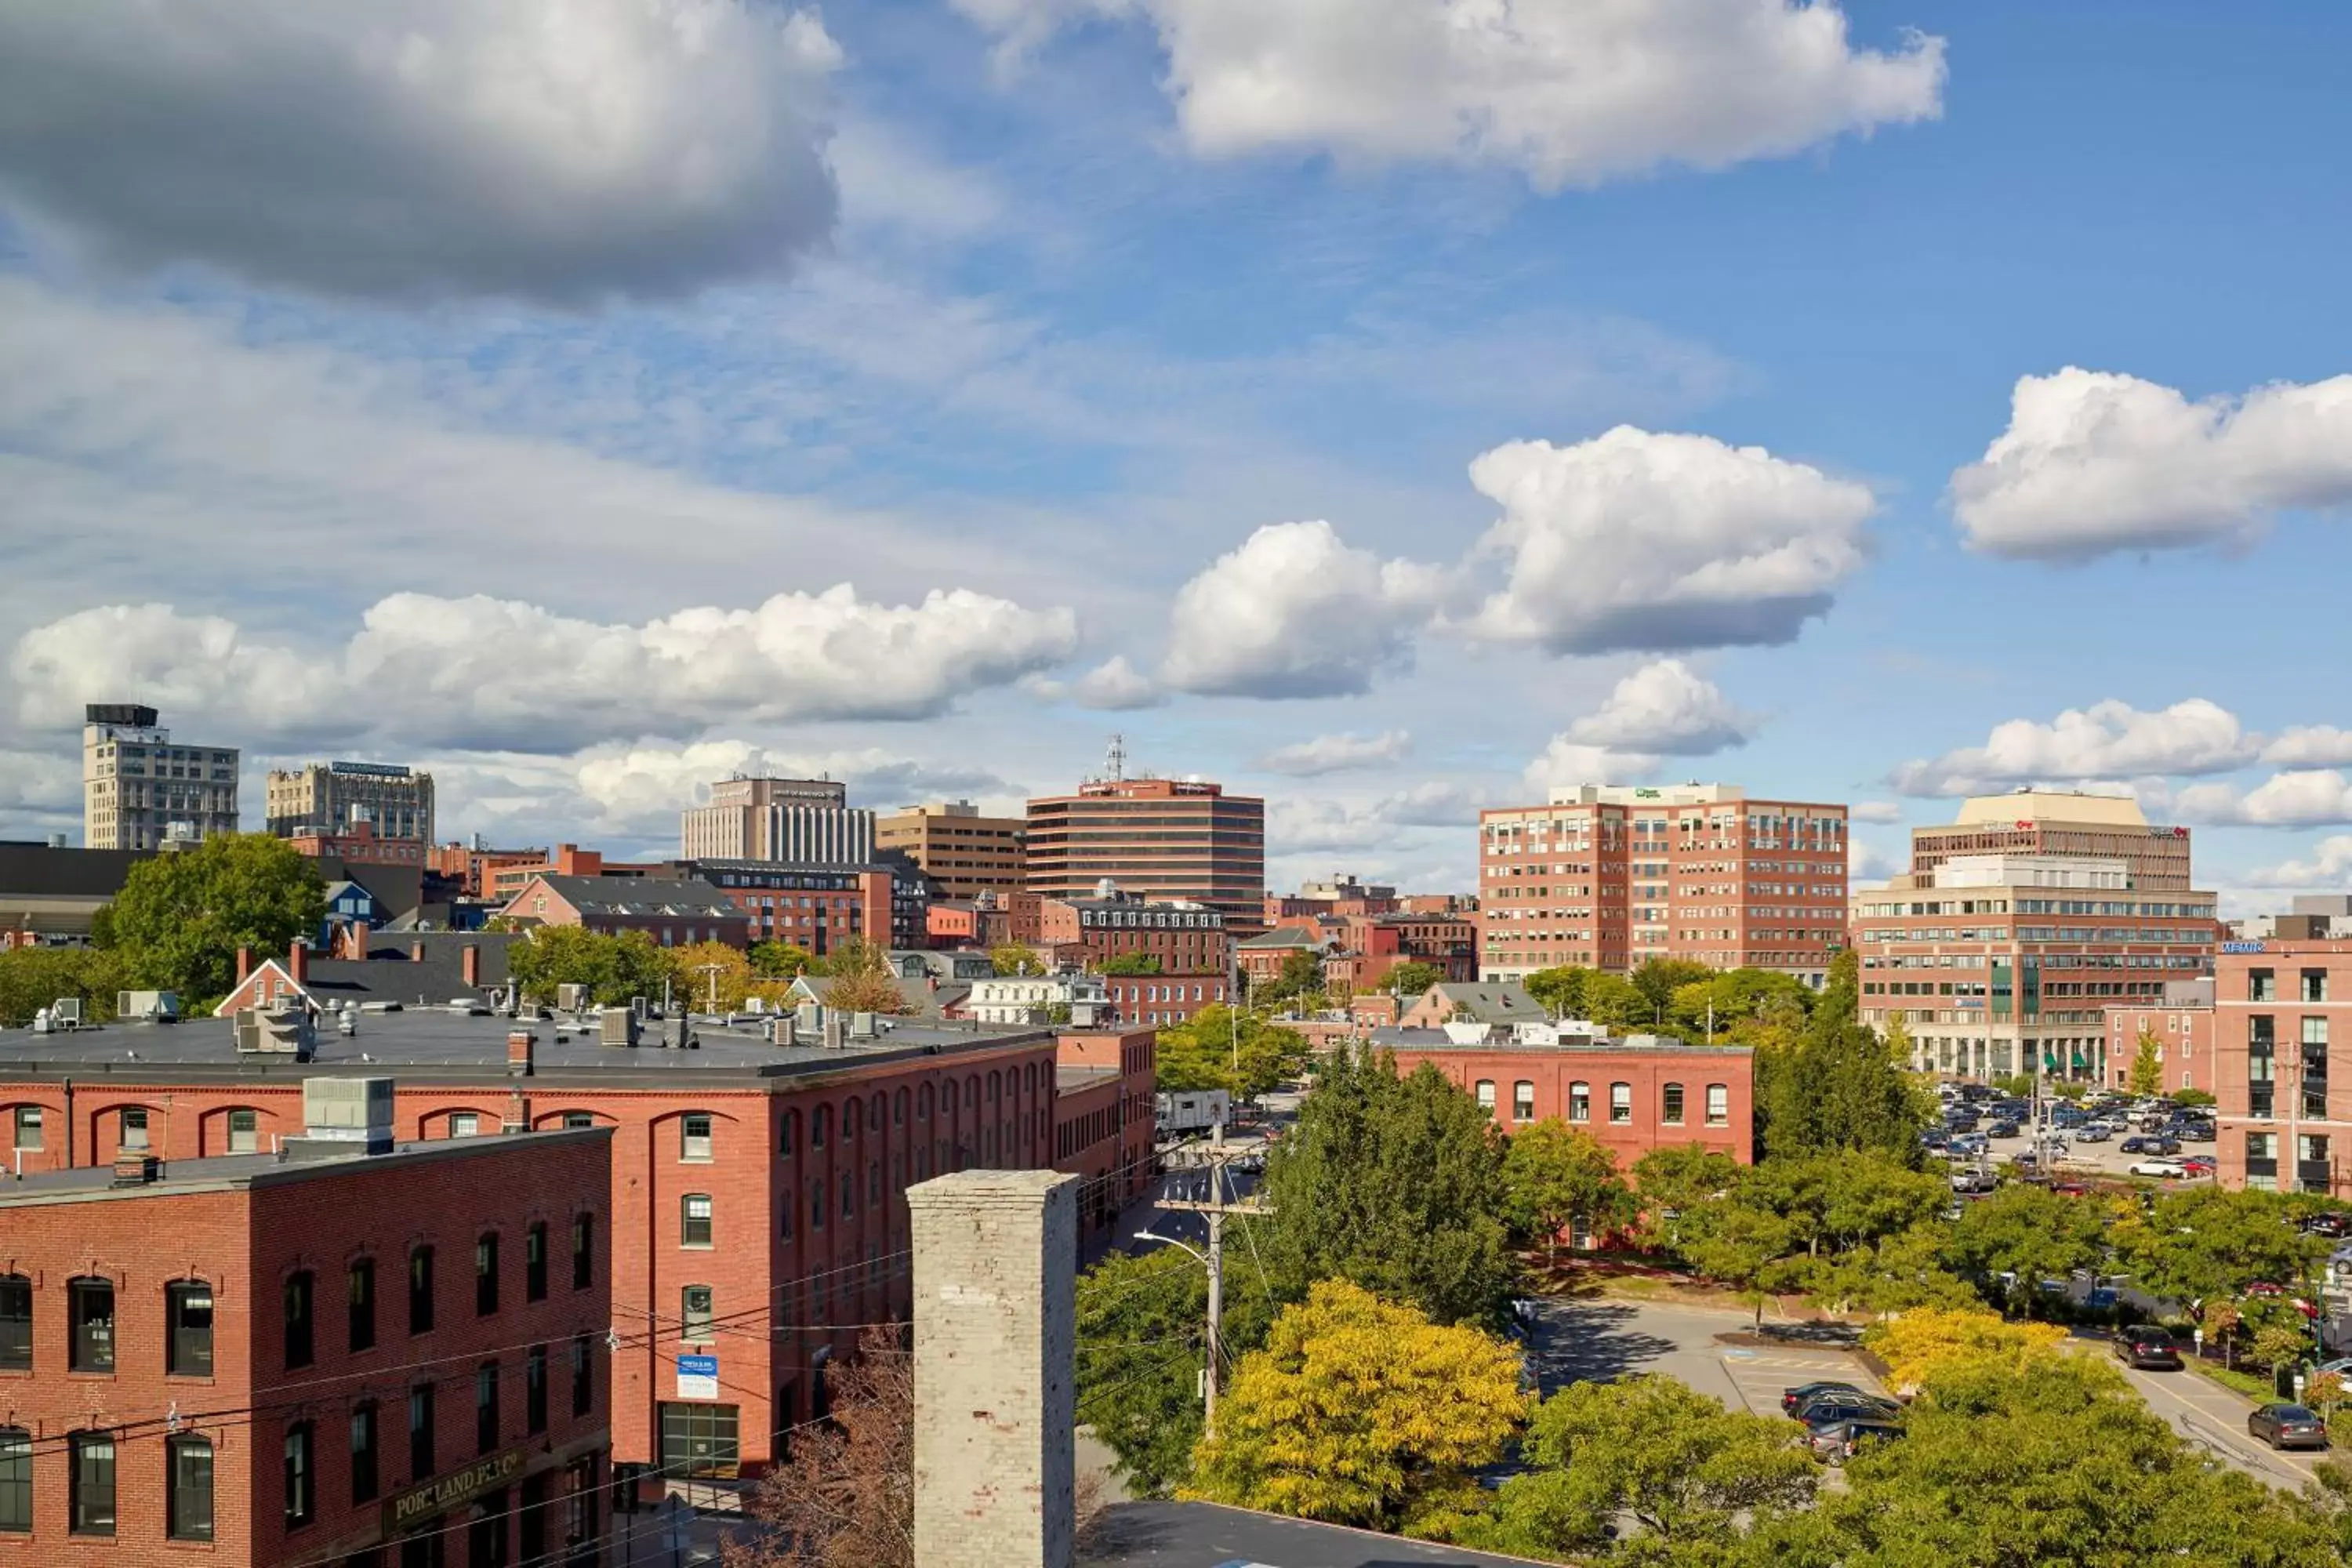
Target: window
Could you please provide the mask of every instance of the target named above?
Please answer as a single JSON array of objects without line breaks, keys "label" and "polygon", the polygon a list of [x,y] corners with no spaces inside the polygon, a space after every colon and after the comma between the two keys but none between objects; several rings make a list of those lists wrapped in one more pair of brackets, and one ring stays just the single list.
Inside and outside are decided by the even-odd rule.
[{"label": "window", "polygon": [[1535,1086],[1531,1080],[1517,1080],[1513,1085],[1513,1120],[1518,1123],[1535,1121]]},{"label": "window", "polygon": [[1632,1121],[1632,1089],[1630,1083],[1617,1082],[1611,1085],[1609,1120],[1612,1124],[1624,1124]]},{"label": "window", "polygon": [[173,1282],[166,1287],[166,1370],[169,1374],[187,1376],[211,1376],[213,1367],[214,1300],[209,1283],[190,1280]]},{"label": "window", "polygon": [[713,1159],[713,1118],[708,1112],[688,1112],[681,1118],[681,1160],[706,1163]]},{"label": "window", "polygon": [[116,1486],[115,1445],[110,1432],[77,1432],[68,1436],[69,1474],[69,1527],[72,1533],[111,1537],[116,1531]]},{"label": "window", "polygon": [[522,1483],[519,1513],[520,1539],[519,1554],[525,1564],[537,1563],[546,1554],[551,1487],[553,1478],[553,1471],[543,1471],[527,1478]]},{"label": "window", "polygon": [[1727,1126],[1729,1118],[1727,1085],[1722,1084],[1709,1084],[1706,1090],[1706,1121],[1708,1126]]},{"label": "window", "polygon": [[2300,974],[2300,999],[2305,1002],[2315,1003],[2327,1001],[2327,972],[2324,969],[2304,969]]},{"label": "window", "polygon": [[1570,1089],[1570,1121],[1574,1122],[1589,1122],[1591,1116],[1591,1086],[1587,1081],[1571,1082]]},{"label": "window", "polygon": [[436,1472],[436,1431],[435,1386],[430,1381],[413,1385],[408,1394],[409,1469],[412,1483],[430,1479]]},{"label": "window", "polygon": [[572,1227],[572,1287],[575,1290],[590,1289],[593,1279],[593,1248],[595,1224],[593,1214],[583,1213],[575,1216]]},{"label": "window", "polygon": [[284,1338],[286,1368],[294,1369],[310,1365],[314,1358],[313,1309],[313,1276],[308,1271],[299,1271],[289,1277],[284,1284]]},{"label": "window", "polygon": [[488,1455],[499,1447],[500,1425],[499,1399],[500,1370],[499,1363],[494,1361],[484,1363],[478,1369],[475,1387],[478,1455]]},{"label": "window", "polygon": [[361,1258],[350,1263],[347,1271],[348,1349],[354,1352],[372,1349],[375,1342],[375,1311],[374,1267],[373,1258]]},{"label": "window", "polygon": [[471,1138],[479,1134],[479,1116],[473,1112],[453,1112],[449,1118],[449,1137],[453,1139]]},{"label": "window", "polygon": [[378,1456],[378,1406],[371,1400],[354,1406],[349,1417],[349,1439],[351,1471],[351,1499],[354,1505],[376,1500],[380,1488]]},{"label": "window", "polygon": [[493,1232],[484,1234],[478,1238],[475,1254],[476,1311],[478,1316],[492,1315],[498,1311],[499,1303],[499,1236]]},{"label": "window", "polygon": [[1685,1120],[1685,1095],[1683,1084],[1671,1082],[1662,1086],[1661,1103],[1661,1121],[1664,1125],[1681,1126]]},{"label": "window", "polygon": [[289,1428],[285,1438],[283,1457],[284,1517],[286,1529],[291,1530],[310,1524],[316,1518],[313,1426],[308,1421],[297,1423]]},{"label": "window", "polygon": [[69,1369],[76,1372],[111,1373],[114,1368],[114,1291],[110,1281],[85,1279],[71,1281],[68,1289],[69,1322]]},{"label": "window", "polygon": [[582,1335],[572,1341],[570,1349],[572,1410],[574,1416],[585,1416],[592,1414],[593,1406],[593,1384],[591,1342],[589,1336]]},{"label": "window", "polygon": [[30,1532],[33,1523],[33,1449],[30,1431],[20,1427],[0,1427],[0,1532]]},{"label": "window", "polygon": [[409,1259],[408,1299],[409,1331],[415,1336],[433,1330],[435,1320],[434,1249],[429,1246],[419,1246],[412,1249]]},{"label": "window", "polygon": [[173,1540],[208,1542],[214,1539],[214,1451],[212,1443],[201,1436],[184,1435],[167,1438],[165,1449],[167,1474],[167,1533]]},{"label": "window", "polygon": [[[149,1148],[149,1112],[143,1108],[129,1108],[121,1111],[119,1122],[120,1131],[119,1142],[121,1150],[128,1152],[143,1152]],[[111,1533],[110,1524],[107,1533]]]},{"label": "window", "polygon": [[832,1113],[830,1106],[819,1106],[813,1113],[811,1122],[811,1147],[821,1149],[826,1146]]},{"label": "window", "polygon": [[843,1178],[840,1184],[842,1216],[845,1219],[853,1217],[856,1212],[856,1189],[854,1173]]},{"label": "window", "polygon": [[572,1110],[562,1113],[561,1126],[566,1130],[580,1130],[593,1128],[595,1124],[593,1113],[583,1110]]},{"label": "window", "polygon": [[2271,1002],[2277,1000],[2274,972],[2267,968],[2248,970],[2248,1001]]},{"label": "window", "polygon": [[33,1302],[31,1279],[24,1275],[0,1275],[0,1369],[29,1371],[33,1363]]},{"label": "window", "polygon": [[526,1360],[526,1426],[528,1433],[536,1434],[545,1431],[548,1422],[548,1361],[547,1347],[543,1344],[530,1347]]},{"label": "window", "polygon": [[1475,1082],[1475,1092],[1476,1101],[1483,1113],[1491,1118],[1495,1113],[1496,1102],[1496,1084],[1493,1080],[1480,1079]]},{"label": "window", "polygon": [[681,1245],[689,1247],[709,1247],[713,1246],[713,1208],[711,1195],[705,1194],[688,1194],[681,1199]]},{"label": "window", "polygon": [[818,1230],[824,1229],[826,1223],[826,1183],[819,1179],[811,1185],[811,1228]]},{"label": "window", "polygon": [[666,1477],[720,1476],[735,1476],[740,1463],[737,1406],[730,1405],[665,1403],[659,1405],[660,1460]]},{"label": "window", "polygon": [[255,1152],[258,1147],[258,1112],[253,1110],[245,1109],[227,1111],[227,1151],[231,1153]]},{"label": "window", "polygon": [[715,1314],[715,1289],[710,1285],[687,1285],[681,1291],[681,1337],[688,1342],[704,1342],[711,1339]]},{"label": "window", "polygon": [[789,1187],[782,1190],[777,1205],[780,1226],[780,1238],[790,1241],[794,1234],[795,1195]]},{"label": "window", "polygon": [[45,1147],[43,1108],[36,1106],[18,1106],[14,1110],[14,1148],[20,1151],[39,1152]]}]

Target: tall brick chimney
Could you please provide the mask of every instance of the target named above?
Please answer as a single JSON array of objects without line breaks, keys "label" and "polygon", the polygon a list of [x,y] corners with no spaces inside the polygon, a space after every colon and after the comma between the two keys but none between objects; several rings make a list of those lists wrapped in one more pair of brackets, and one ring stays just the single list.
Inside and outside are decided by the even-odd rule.
[{"label": "tall brick chimney", "polygon": [[1074,1367],[1077,1178],[1051,1172],[970,1170],[928,1181],[908,1189],[913,1246],[915,1560],[929,1568],[1072,1568],[1075,1562]]},{"label": "tall brick chimney", "polygon": [[369,957],[370,925],[363,921],[354,921],[348,926],[346,939],[348,957],[354,960],[364,960]]},{"label": "tall brick chimney", "polygon": [[420,963],[425,961],[426,944],[421,940],[413,940],[410,948],[410,962]]},{"label": "tall brick chimney", "polygon": [[309,961],[310,945],[308,940],[298,938],[291,944],[289,956],[289,972],[293,982],[298,985],[307,984]]},{"label": "tall brick chimney", "polygon": [[461,952],[462,975],[464,984],[470,988],[478,988],[480,984],[480,952],[478,945],[469,943],[464,946]]},{"label": "tall brick chimney", "polygon": [[253,952],[250,946],[241,944],[236,951],[236,973],[237,984],[241,985],[250,975],[253,966]]},{"label": "tall brick chimney", "polygon": [[531,1076],[535,1069],[535,1032],[525,1028],[516,1028],[509,1031],[507,1043],[508,1047],[507,1058],[509,1074],[515,1077]]}]

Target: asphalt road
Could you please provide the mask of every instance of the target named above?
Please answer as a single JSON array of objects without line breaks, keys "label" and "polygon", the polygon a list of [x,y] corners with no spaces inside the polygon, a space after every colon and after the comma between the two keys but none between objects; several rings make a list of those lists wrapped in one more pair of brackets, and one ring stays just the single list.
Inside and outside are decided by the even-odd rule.
[{"label": "asphalt road", "polygon": [[[2246,1431],[2246,1420],[2253,1403],[2189,1369],[2177,1372],[2126,1369],[2126,1375],[2152,1409],[2193,1444],[2236,1468],[2274,1485],[2298,1489],[2314,1477],[2315,1461],[2325,1455],[2310,1451],[2275,1451]],[[2105,1353],[2102,1345],[2094,1353]]]}]

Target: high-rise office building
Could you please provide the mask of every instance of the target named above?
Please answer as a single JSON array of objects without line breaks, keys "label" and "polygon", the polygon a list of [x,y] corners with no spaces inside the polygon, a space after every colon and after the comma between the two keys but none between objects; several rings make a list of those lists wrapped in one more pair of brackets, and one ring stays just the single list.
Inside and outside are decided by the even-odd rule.
[{"label": "high-rise office building", "polygon": [[973,899],[982,892],[1010,893],[1024,887],[1026,819],[983,816],[972,803],[961,801],[918,805],[878,818],[875,825],[876,845],[882,850],[901,850],[951,899]]},{"label": "high-rise office building", "polygon": [[1692,960],[1719,968],[1757,967],[1789,973],[1817,988],[1843,941],[1846,922],[1847,809],[1843,805],[1752,799],[1739,786],[1693,784],[1649,787],[1576,786],[1554,789],[1547,805],[1482,811],[1479,973],[1486,980],[1515,980],[1544,968],[1572,964],[1623,973],[1654,957]]},{"label": "high-rise office building", "polygon": [[2065,791],[2026,789],[2007,794],[1965,798],[1951,824],[1914,828],[1911,871],[1916,875],[1930,874],[1949,857],[1995,854],[2100,858],[2122,860],[2129,869],[2133,887],[2140,890],[2185,890],[2190,887],[2190,831],[2187,826],[2150,825],[2133,798]]},{"label": "high-rise office building", "polygon": [[845,866],[871,864],[874,853],[874,812],[846,807],[845,785],[835,781],[738,776],[711,784],[709,802],[681,814],[681,856],[686,859],[785,861],[813,865]]},{"label": "high-rise office building", "polygon": [[1074,795],[1031,799],[1027,804],[1026,874],[1028,890],[1050,899],[1094,899],[1102,881],[1111,881],[1118,892],[1156,902],[1189,900],[1222,912],[1228,931],[1248,933],[1262,929],[1265,895],[1265,803],[1261,798],[1228,795],[1219,784],[1198,780],[1114,777],[1086,782]]},{"label": "high-rise office building", "polygon": [[83,775],[85,790],[85,847],[96,849],[156,849],[173,838],[197,839],[238,831],[239,753],[237,749],[175,743],[154,708],[133,704],[94,704],[87,707],[83,743]]},{"label": "high-rise office building", "polygon": [[433,775],[399,765],[339,761],[308,764],[297,770],[271,770],[267,778],[266,819],[268,832],[281,837],[331,837],[364,826],[380,840],[433,845],[435,830],[435,791]]}]

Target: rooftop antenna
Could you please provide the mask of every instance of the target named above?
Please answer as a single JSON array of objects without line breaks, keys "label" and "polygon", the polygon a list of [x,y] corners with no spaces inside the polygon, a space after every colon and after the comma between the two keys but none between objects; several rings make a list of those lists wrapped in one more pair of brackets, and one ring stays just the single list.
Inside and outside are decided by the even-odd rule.
[{"label": "rooftop antenna", "polygon": [[1110,782],[1120,782],[1124,781],[1127,755],[1123,733],[1114,733],[1110,738],[1107,752],[1106,765],[1108,777]]}]

